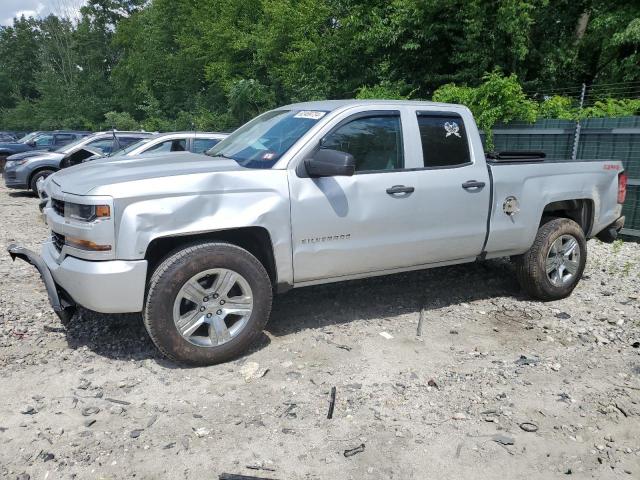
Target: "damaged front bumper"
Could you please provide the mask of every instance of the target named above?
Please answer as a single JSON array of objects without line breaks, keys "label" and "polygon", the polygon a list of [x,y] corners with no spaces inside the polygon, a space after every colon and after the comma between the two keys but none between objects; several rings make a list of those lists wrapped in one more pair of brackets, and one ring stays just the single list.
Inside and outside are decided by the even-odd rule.
[{"label": "damaged front bumper", "polygon": [[60,318],[64,320],[71,317],[76,306],[102,313],[136,313],[142,311],[146,285],[147,260],[129,261],[116,260],[110,261],[96,261],[84,260],[68,255],[60,255],[51,242],[45,242],[41,256],[18,245],[10,245],[8,251],[13,259],[19,258],[28,262],[37,268],[45,284],[51,305]]},{"label": "damaged front bumper", "polygon": [[50,304],[55,312],[63,322],[69,321],[76,309],[76,305],[64,290],[58,287],[49,269],[44,261],[40,256],[28,249],[14,244],[8,246],[8,251],[13,261],[14,259],[19,258],[34,266],[40,274],[44,282],[47,292]]}]

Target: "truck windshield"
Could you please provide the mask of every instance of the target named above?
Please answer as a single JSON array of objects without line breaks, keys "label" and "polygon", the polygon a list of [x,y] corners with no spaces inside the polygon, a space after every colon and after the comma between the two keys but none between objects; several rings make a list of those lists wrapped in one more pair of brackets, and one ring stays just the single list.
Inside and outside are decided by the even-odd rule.
[{"label": "truck windshield", "polygon": [[232,159],[245,168],[270,169],[287,152],[289,148],[319,121],[327,112],[323,111],[285,110],[274,110],[261,115],[238,129],[205,153],[210,156]]}]

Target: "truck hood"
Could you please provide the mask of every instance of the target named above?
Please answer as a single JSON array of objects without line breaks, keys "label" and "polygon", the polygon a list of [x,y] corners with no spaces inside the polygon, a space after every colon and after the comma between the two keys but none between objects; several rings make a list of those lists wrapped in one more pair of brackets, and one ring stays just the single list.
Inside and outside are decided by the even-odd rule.
[{"label": "truck hood", "polygon": [[63,192],[78,195],[88,195],[98,188],[118,184],[158,178],[210,173],[220,171],[232,171],[247,170],[235,161],[198,154],[184,153],[177,155],[173,153],[165,154],[152,154],[129,157],[109,158],[104,158],[74,166],[57,172],[51,179]]},{"label": "truck hood", "polygon": [[14,154],[7,158],[7,160],[21,160],[27,158],[32,159],[36,159],[35,156],[39,160],[60,160],[64,155],[64,154],[56,152],[39,151],[34,150],[28,151]]}]

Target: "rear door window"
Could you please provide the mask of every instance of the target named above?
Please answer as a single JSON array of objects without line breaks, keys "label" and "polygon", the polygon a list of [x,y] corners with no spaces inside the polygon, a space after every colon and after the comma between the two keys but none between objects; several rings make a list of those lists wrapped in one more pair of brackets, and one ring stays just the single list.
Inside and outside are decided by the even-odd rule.
[{"label": "rear door window", "polygon": [[467,134],[464,123],[461,116],[455,113],[439,112],[418,112],[417,117],[422,147],[424,167],[429,168],[441,168],[463,166],[471,163]]},{"label": "rear door window", "polygon": [[71,134],[56,134],[55,137],[55,145],[60,146],[66,145],[70,143],[75,139],[75,135]]},{"label": "rear door window", "polygon": [[193,140],[193,153],[202,153],[208,150],[217,144],[221,140],[217,139],[197,138]]},{"label": "rear door window", "polygon": [[161,142],[147,149],[145,152],[148,153],[171,152],[186,151],[186,139],[174,139]]}]

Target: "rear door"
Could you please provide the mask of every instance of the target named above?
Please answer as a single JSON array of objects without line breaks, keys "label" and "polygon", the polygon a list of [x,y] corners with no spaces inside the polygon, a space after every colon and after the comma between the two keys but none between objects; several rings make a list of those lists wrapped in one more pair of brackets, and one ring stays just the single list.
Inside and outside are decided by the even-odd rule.
[{"label": "rear door", "polygon": [[490,180],[482,152],[474,152],[465,123],[460,111],[435,110],[416,110],[408,127],[414,133],[420,149],[421,167],[413,172],[413,182],[421,187],[414,192],[415,200],[420,209],[419,220],[421,224],[420,235],[423,241],[420,256],[421,263],[433,263],[475,257],[481,253],[487,232],[487,223],[490,200]]}]

